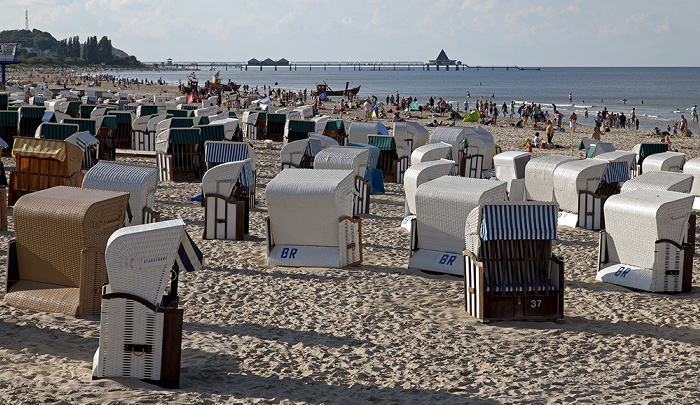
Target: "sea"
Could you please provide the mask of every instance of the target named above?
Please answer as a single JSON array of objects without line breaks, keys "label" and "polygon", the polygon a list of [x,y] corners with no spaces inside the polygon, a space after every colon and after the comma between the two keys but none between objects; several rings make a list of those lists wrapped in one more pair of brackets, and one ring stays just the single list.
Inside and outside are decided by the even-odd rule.
[{"label": "sea", "polygon": [[[326,83],[332,90],[343,90],[348,83],[349,88],[361,86],[358,96],[362,98],[375,96],[384,103],[389,95],[416,97],[419,104],[426,104],[430,97],[442,98],[463,112],[466,100],[473,109],[477,100],[488,100],[500,105],[515,101],[516,107],[525,102],[535,102],[551,112],[554,107],[563,112],[566,120],[571,111],[576,111],[580,124],[592,125],[596,113],[606,107],[609,112],[624,112],[628,117],[633,108],[640,121],[640,129],[650,130],[656,127],[663,129],[679,121],[683,114],[690,123],[690,108],[700,103],[700,67],[543,67],[538,70],[526,70],[495,68],[440,69],[400,68],[383,67],[379,70],[370,66],[361,68],[343,67],[311,68],[298,66],[297,68],[279,67],[275,70],[271,67],[242,69],[185,71],[179,70],[135,71],[120,71],[119,77],[153,80],[163,79],[169,84],[187,83],[188,75],[194,73],[201,85],[218,72],[223,83],[230,81],[258,88],[262,93],[264,88],[291,90],[313,90],[316,85]],[[588,118],[584,116],[587,108]]]}]

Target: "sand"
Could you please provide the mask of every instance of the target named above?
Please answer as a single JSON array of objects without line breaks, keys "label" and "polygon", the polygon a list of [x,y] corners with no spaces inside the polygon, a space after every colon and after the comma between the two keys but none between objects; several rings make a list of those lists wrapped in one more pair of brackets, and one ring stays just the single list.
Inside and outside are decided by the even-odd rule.
[{"label": "sand", "polygon": [[[561,227],[555,253],[565,261],[565,320],[560,322],[515,322],[479,323],[465,313],[463,283],[459,277],[427,274],[408,267],[408,235],[399,225],[404,213],[403,186],[387,183],[385,193],[371,196],[371,214],[362,217],[364,261],[360,266],[340,269],[275,267],[266,265],[264,219],[266,215],[265,186],[279,171],[279,150],[263,150],[261,141],[252,142],[257,148],[259,206],[251,212],[250,235],[242,241],[202,240],[204,208],[188,199],[199,193],[199,182],[159,183],[155,206],[164,219],[183,217],[192,236],[205,255],[206,265],[201,271],[183,274],[179,285],[184,312],[181,387],[170,391],[138,380],[120,378],[91,381],[92,356],[98,346],[99,316],[72,317],[16,309],[0,300],[0,403],[15,404],[110,404],[327,403],[360,404],[367,403],[456,404],[473,403],[699,403],[700,355],[700,275],[696,262],[692,293],[672,295],[639,292],[595,281],[598,233]],[[535,131],[508,127],[488,127],[503,150],[523,150],[522,143]],[[614,129],[603,137],[622,151],[647,138],[644,131]],[[691,157],[699,156],[697,137],[673,139],[674,145]],[[569,132],[554,137],[562,149],[534,151],[535,156],[548,153],[571,154]],[[118,160],[154,165],[156,160],[120,156]],[[14,235],[11,217],[9,231],[0,233],[1,247]],[[580,127],[574,138],[576,143],[592,129]],[[12,159],[2,158],[8,171],[15,165]],[[5,277],[4,255],[0,277]]]}]

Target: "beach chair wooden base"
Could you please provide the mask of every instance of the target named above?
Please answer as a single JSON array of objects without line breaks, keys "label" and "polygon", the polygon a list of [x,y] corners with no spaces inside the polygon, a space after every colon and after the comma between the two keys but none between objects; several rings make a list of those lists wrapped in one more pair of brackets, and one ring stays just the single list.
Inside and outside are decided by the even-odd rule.
[{"label": "beach chair wooden base", "polygon": [[680,245],[668,239],[663,239],[655,241],[655,249],[654,268],[645,268],[622,263],[609,262],[606,230],[600,231],[598,269],[596,280],[602,281],[638,290],[666,293],[690,292],[692,287],[692,279],[695,232],[695,215],[691,214],[689,221],[690,225],[687,237],[687,242]]},{"label": "beach chair wooden base", "polygon": [[370,210],[370,183],[362,177],[356,176],[355,181],[355,185],[357,192],[358,192],[353,201],[353,214],[356,215],[365,214],[369,214]]},{"label": "beach chair wooden base", "polygon": [[[188,158],[181,156],[177,157],[173,155],[160,152],[156,152],[157,164],[159,172],[159,181],[192,181],[201,180],[201,173],[198,156],[191,156],[192,159],[196,159],[197,164],[184,163]],[[179,167],[173,164],[176,160],[180,161],[184,164]]]},{"label": "beach chair wooden base", "polygon": [[165,388],[179,388],[183,315],[183,309],[167,307],[156,307],[141,297],[124,293],[103,294],[102,301],[101,331],[99,346],[93,358],[92,380],[102,378],[117,377],[138,378]]},{"label": "beach chair wooden base", "polygon": [[145,224],[159,222],[161,218],[160,213],[153,210],[152,208],[148,207],[144,207],[143,210],[143,214],[142,216],[144,225]]},{"label": "beach chair wooden base", "polygon": [[584,190],[579,192],[578,217],[578,222],[577,226],[583,228],[597,231],[605,228],[604,215],[603,207],[609,195],[603,195]]},{"label": "beach chair wooden base", "polygon": [[[465,301],[465,309],[472,316],[482,322],[518,320],[555,321],[563,319],[564,297],[564,264],[553,255],[549,261],[551,268],[548,272],[549,276],[544,283],[523,284],[512,286],[504,283],[500,285],[494,283],[495,276],[486,273],[496,271],[492,263],[478,262],[472,252],[465,250],[463,254]],[[514,274],[509,277],[502,277],[502,280],[510,279],[514,280],[518,277]],[[502,269],[506,268],[505,264],[510,259],[500,259],[503,265]],[[504,271],[516,271],[517,266],[513,266]],[[485,270],[485,265],[491,268]]]},{"label": "beach chair wooden base", "polygon": [[147,131],[133,130],[132,135],[131,148],[138,151],[155,151],[155,140],[156,136],[155,131]]},{"label": "beach chair wooden base", "polygon": [[338,226],[339,246],[317,246],[295,245],[276,245],[271,231],[270,218],[266,216],[266,237],[268,253],[268,265],[299,267],[329,267],[336,268],[359,265],[363,262],[362,242],[361,221],[360,217],[352,217],[346,216],[339,219]]},{"label": "beach chair wooden base", "polygon": [[245,232],[245,201],[240,201],[230,200],[223,196],[215,194],[210,194],[203,197],[205,208],[205,223],[203,239],[214,239],[243,240]]},{"label": "beach chair wooden base", "polygon": [[483,166],[483,162],[484,156],[480,154],[475,154],[471,155],[461,155],[459,166],[460,170],[460,176],[464,177],[475,178],[482,178]]}]

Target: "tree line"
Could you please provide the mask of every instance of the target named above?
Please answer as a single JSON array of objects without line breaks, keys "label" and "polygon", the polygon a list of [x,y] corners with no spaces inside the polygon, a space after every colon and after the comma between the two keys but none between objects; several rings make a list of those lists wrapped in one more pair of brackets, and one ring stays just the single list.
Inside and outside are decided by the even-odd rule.
[{"label": "tree line", "polygon": [[59,41],[55,51],[56,56],[61,57],[83,58],[89,64],[98,64],[102,63],[109,64],[114,60],[112,43],[107,36],[103,36],[98,43],[97,36],[89,37],[86,42],[81,46],[78,35],[70,38]]}]

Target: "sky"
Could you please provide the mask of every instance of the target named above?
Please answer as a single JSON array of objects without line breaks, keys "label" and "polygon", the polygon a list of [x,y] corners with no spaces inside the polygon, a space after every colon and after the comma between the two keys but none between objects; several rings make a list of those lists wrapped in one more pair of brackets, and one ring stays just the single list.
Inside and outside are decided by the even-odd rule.
[{"label": "sky", "polygon": [[49,32],[58,40],[78,35],[83,43],[88,36],[108,36],[114,46],[144,62],[161,62],[171,57],[173,61],[224,62],[246,61],[252,58],[297,61],[426,61],[436,58],[442,48],[449,57],[468,65],[552,67],[581,66],[700,66],[700,53],[697,48],[700,37],[700,3],[696,0],[547,0],[528,1],[502,0],[250,0],[194,0],[0,0],[0,30],[25,28],[25,7],[30,28]]}]

